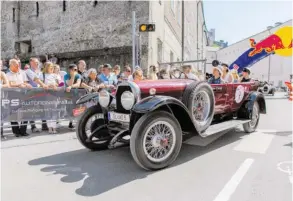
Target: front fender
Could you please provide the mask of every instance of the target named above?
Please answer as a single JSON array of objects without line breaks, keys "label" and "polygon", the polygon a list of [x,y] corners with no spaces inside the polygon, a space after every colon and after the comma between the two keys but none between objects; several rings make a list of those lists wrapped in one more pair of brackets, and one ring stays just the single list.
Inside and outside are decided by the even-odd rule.
[{"label": "front fender", "polygon": [[79,98],[76,102],[77,105],[85,103],[91,101],[93,99],[97,100],[98,98],[99,93],[97,92],[93,92],[95,93],[90,93],[83,96]]},{"label": "front fender", "polygon": [[136,113],[144,113],[153,111],[160,107],[164,105],[173,104],[175,104],[181,106],[185,111],[189,111],[188,110],[184,104],[178,100],[172,97],[168,96],[150,96],[141,100],[141,101],[134,105],[133,109],[131,110],[134,111]]},{"label": "front fender", "polygon": [[133,120],[132,118],[133,125],[130,125],[130,128],[132,128],[137,120],[146,113],[154,111],[159,109],[167,111],[171,113],[172,113],[179,123],[183,131],[188,132],[198,133],[193,123],[192,118],[187,108],[182,102],[175,98],[168,96],[152,96],[142,99],[141,101],[134,105],[133,110],[132,108]]},{"label": "front fender", "polygon": [[252,114],[253,106],[256,100],[258,102],[261,115],[262,114],[266,114],[266,104],[265,99],[263,94],[258,92],[251,92],[248,97],[246,101],[243,103],[239,111],[238,112],[238,117],[240,118],[251,119]]}]

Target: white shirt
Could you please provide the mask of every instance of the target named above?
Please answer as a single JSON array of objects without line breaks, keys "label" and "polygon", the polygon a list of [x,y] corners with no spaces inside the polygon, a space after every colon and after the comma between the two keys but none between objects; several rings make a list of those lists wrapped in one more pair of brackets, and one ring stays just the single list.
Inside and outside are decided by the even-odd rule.
[{"label": "white shirt", "polygon": [[129,75],[128,78],[129,81],[133,81],[133,76],[131,75]]},{"label": "white shirt", "polygon": [[232,75],[233,74],[227,73],[225,77],[223,79],[224,82],[227,83],[233,83],[234,81]]},{"label": "white shirt", "polygon": [[55,74],[54,73],[50,74],[45,74],[45,82],[44,82],[44,78],[43,73],[42,73],[39,78],[41,79],[39,80],[41,80],[47,85],[58,85],[58,83],[60,83],[61,79],[60,81],[60,77],[59,77]]},{"label": "white shirt", "polygon": [[16,73],[9,71],[9,73],[8,71],[6,75],[9,82],[13,84],[22,84],[26,82],[28,82],[27,76],[25,72],[22,70],[18,70],[20,71]]},{"label": "white shirt", "polygon": [[64,76],[68,73],[65,71],[60,71],[59,74],[61,76],[61,80],[64,81]]},{"label": "white shirt", "polygon": [[[187,78],[190,79],[199,80],[199,78],[194,74],[190,72],[191,73],[186,74]],[[185,75],[183,74],[181,74],[180,78],[183,79],[185,79]]]}]

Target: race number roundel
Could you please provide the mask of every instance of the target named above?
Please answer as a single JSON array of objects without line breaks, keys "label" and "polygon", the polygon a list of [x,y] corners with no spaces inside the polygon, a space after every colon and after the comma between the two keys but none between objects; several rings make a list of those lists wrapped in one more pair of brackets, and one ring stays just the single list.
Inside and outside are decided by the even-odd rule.
[{"label": "race number roundel", "polygon": [[241,85],[240,85],[236,88],[235,97],[235,101],[236,103],[240,103],[243,99],[244,95],[244,91],[245,91],[243,86]]}]

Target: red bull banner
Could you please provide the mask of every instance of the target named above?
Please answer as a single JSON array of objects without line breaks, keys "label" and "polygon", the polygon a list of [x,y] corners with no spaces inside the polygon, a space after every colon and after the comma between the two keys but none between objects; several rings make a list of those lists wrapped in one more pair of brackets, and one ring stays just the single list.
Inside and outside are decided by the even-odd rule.
[{"label": "red bull banner", "polygon": [[234,69],[238,71],[240,74],[245,67],[249,67],[251,66],[262,59],[272,54],[276,54],[280,56],[292,56],[292,28],[291,26],[287,26],[279,29],[273,34],[272,34],[263,40],[257,43],[256,43],[255,39],[251,39],[249,40],[250,46],[251,48],[246,51],[232,63],[229,67],[229,69]]}]

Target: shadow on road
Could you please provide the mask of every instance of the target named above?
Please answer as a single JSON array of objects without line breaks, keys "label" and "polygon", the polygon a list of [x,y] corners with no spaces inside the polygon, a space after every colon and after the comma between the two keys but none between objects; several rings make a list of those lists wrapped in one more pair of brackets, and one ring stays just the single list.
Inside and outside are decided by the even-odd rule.
[{"label": "shadow on road", "polygon": [[[80,181],[84,179],[83,185],[79,188],[75,190],[76,194],[83,196],[95,196],[132,181],[144,178],[151,174],[155,173],[157,172],[146,171],[138,167],[132,158],[129,147],[119,149],[96,152],[92,152],[84,149],[63,153],[31,160],[28,164],[32,166],[39,165],[49,165],[46,167],[40,170],[44,172],[51,172],[54,174],[64,175],[61,179],[62,182],[69,183]],[[176,161],[170,168],[174,167],[189,161],[195,158],[239,140],[241,136],[246,134],[233,131],[226,134],[205,147],[193,146],[183,144],[180,154]]]}]

